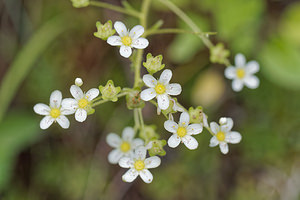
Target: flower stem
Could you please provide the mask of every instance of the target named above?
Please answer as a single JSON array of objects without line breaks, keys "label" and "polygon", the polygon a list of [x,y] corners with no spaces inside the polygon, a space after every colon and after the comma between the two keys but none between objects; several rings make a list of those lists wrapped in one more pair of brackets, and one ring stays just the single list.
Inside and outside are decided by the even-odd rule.
[{"label": "flower stem", "polygon": [[143,35],[146,36],[157,34],[168,34],[175,33],[173,34],[180,33],[184,33],[197,35],[201,35],[205,36],[210,35],[214,35],[217,33],[215,32],[197,32],[185,30],[184,29],[180,29],[169,28],[167,29],[150,30],[148,31]]},{"label": "flower stem", "polygon": [[[99,100],[100,101],[95,101],[91,103],[93,104],[91,105],[92,107],[105,103],[112,100],[108,99],[104,99],[100,100],[101,98],[101,97],[98,97],[97,100],[99,99],[98,98],[100,99]],[[121,93],[115,96],[119,98],[120,97],[124,96],[128,94],[128,92],[125,92]]]},{"label": "flower stem", "polygon": [[129,10],[118,6],[112,5],[108,3],[96,1],[90,1],[89,4],[90,5],[98,7],[105,8],[118,12],[122,13],[135,17],[140,18],[141,14],[138,12],[134,10]]}]

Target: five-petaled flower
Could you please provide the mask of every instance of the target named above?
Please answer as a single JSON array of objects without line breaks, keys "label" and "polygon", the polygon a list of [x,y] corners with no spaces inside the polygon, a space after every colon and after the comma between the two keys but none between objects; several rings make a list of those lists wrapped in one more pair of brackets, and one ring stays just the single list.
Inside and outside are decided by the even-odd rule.
[{"label": "five-petaled flower", "polygon": [[62,98],[62,94],[60,91],[56,90],[51,93],[50,100],[50,106],[46,105],[47,104],[40,103],[36,104],[33,109],[37,114],[41,115],[45,115],[45,117],[41,120],[40,124],[40,128],[43,129],[47,129],[54,122],[58,122],[58,123],[61,127],[65,129],[69,128],[70,123],[66,116],[64,115],[69,115],[73,113],[73,111],[68,109],[66,109],[61,106]]},{"label": "five-petaled flower", "polygon": [[141,99],[145,101],[149,101],[156,97],[158,102],[158,107],[162,110],[167,110],[170,104],[170,100],[169,95],[178,95],[181,93],[182,89],[180,85],[181,84],[175,83],[170,84],[169,82],[172,76],[172,71],[168,69],[167,69],[162,72],[158,81],[151,75],[147,74],[143,76],[143,80],[146,86],[150,87],[149,88],[142,91],[141,94]]},{"label": "five-petaled flower", "polygon": [[149,43],[147,39],[141,37],[144,32],[144,27],[140,25],[135,26],[129,31],[123,23],[119,21],[117,21],[113,24],[115,29],[119,35],[120,36],[111,36],[107,39],[107,43],[113,46],[121,46],[120,49],[120,53],[122,57],[128,58],[132,53],[132,49],[130,48],[145,49],[149,44]]},{"label": "five-petaled flower", "polygon": [[141,178],[145,183],[151,183],[153,179],[153,175],[152,174],[148,169],[155,168],[159,166],[161,162],[160,158],[156,156],[151,156],[153,157],[146,158],[147,149],[145,147],[141,146],[135,150],[133,157],[124,157],[120,159],[119,163],[120,167],[125,168],[131,168],[122,176],[122,180],[126,182],[130,182],[134,181],[137,177],[139,174]]},{"label": "five-petaled flower", "polygon": [[113,133],[108,134],[106,138],[106,141],[111,147],[116,148],[110,152],[108,156],[108,161],[112,164],[117,164],[122,157],[127,156],[132,157],[134,149],[135,149],[140,146],[144,145],[144,141],[142,139],[138,138],[134,138],[135,133],[133,128],[129,127],[127,127],[123,130],[122,134],[122,138],[120,138],[117,134]]},{"label": "five-petaled flower", "polygon": [[220,118],[219,122],[220,126],[215,122],[211,122],[210,125],[211,130],[214,135],[211,139],[210,142],[210,147],[214,147],[218,145],[219,145],[220,149],[223,154],[227,154],[229,150],[228,144],[226,143],[230,143],[235,144],[240,142],[242,138],[240,133],[235,131],[231,131],[231,130],[233,126],[233,120],[230,118]]},{"label": "five-petaled flower", "polygon": [[72,110],[74,114],[75,112],[75,118],[78,122],[82,122],[86,120],[88,112],[91,108],[91,101],[99,95],[99,90],[95,88],[93,88],[89,90],[85,93],[81,90],[81,88],[76,85],[72,85],[70,89],[70,91],[74,99],[73,98],[69,98],[63,99],[62,103],[62,107],[67,108],[65,109]]},{"label": "five-petaled flower", "polygon": [[172,148],[174,148],[178,146],[180,142],[183,142],[187,148],[193,150],[197,148],[198,144],[197,140],[193,137],[191,136],[198,134],[202,132],[203,128],[201,124],[190,124],[189,126],[190,119],[189,115],[187,112],[183,112],[180,116],[179,122],[178,124],[172,120],[169,120],[165,121],[164,125],[165,129],[173,134],[168,140],[168,145]]},{"label": "five-petaled flower", "polygon": [[237,92],[241,91],[245,84],[248,88],[253,89],[257,88],[259,85],[259,80],[254,74],[259,71],[259,64],[255,61],[251,61],[247,63],[246,64],[246,59],[244,55],[242,54],[237,54],[235,57],[235,65],[237,66],[230,66],[225,69],[225,77],[233,80],[232,85],[232,89]]}]

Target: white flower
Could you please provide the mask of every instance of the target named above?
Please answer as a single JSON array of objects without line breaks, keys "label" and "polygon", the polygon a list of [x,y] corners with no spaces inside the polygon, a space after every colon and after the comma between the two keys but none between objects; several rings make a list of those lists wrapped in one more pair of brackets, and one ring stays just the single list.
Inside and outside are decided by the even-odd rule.
[{"label": "white flower", "polygon": [[122,57],[128,58],[132,53],[132,49],[130,48],[145,49],[148,45],[149,43],[147,39],[140,37],[144,32],[144,27],[140,25],[137,25],[132,28],[130,32],[122,22],[118,21],[114,23],[114,27],[117,32],[120,36],[111,36],[107,39],[107,43],[113,46],[121,46],[120,49],[120,53]]},{"label": "white flower", "polygon": [[169,120],[165,121],[164,126],[165,129],[174,134],[168,139],[168,143],[169,147],[174,148],[178,146],[180,142],[183,142],[187,148],[193,150],[197,148],[198,144],[197,140],[193,137],[190,135],[196,135],[202,132],[203,128],[201,124],[190,124],[189,126],[190,119],[189,115],[187,112],[183,112],[180,116],[179,123],[180,124],[178,124],[172,120]]},{"label": "white flower", "polygon": [[41,120],[40,124],[40,128],[43,129],[47,129],[54,122],[58,122],[58,123],[61,127],[65,129],[69,128],[70,124],[69,120],[65,116],[65,115],[69,115],[73,113],[73,111],[61,107],[62,95],[61,91],[56,90],[51,93],[50,100],[50,108],[48,105],[41,103],[36,104],[33,109],[37,114],[41,115],[45,115],[45,117]]},{"label": "white flower", "polygon": [[122,180],[126,182],[130,182],[134,181],[137,177],[139,174],[141,178],[145,183],[151,183],[153,179],[153,175],[151,173],[148,169],[155,168],[159,166],[161,162],[160,158],[156,156],[146,158],[146,153],[147,151],[145,147],[141,146],[135,150],[134,155],[133,157],[124,157],[120,159],[119,163],[120,167],[125,168],[131,168],[122,176]]},{"label": "white flower", "polygon": [[242,54],[237,54],[235,57],[235,65],[237,66],[230,66],[225,69],[225,77],[233,80],[232,85],[232,89],[237,92],[242,90],[243,86],[245,85],[249,88],[254,89],[258,87],[259,85],[259,80],[254,74],[259,71],[259,64],[255,61],[251,61],[247,63],[246,62],[245,56]]},{"label": "white flower", "polygon": [[87,116],[87,111],[92,108],[91,107],[90,105],[91,101],[99,95],[99,90],[95,88],[93,88],[89,90],[85,93],[81,90],[81,88],[76,85],[72,85],[70,89],[72,96],[76,99],[70,98],[63,99],[62,103],[62,107],[66,109],[71,110],[75,113],[75,119],[80,122],[82,122],[86,120]]},{"label": "white flower", "polygon": [[215,122],[211,122],[210,125],[211,130],[214,135],[211,139],[210,142],[210,147],[214,147],[218,145],[219,145],[220,149],[223,154],[227,154],[229,150],[227,142],[228,143],[236,144],[240,142],[242,138],[239,132],[231,131],[231,130],[233,126],[233,120],[230,118],[222,118],[219,120],[220,126]]},{"label": "white flower", "polygon": [[169,82],[172,76],[172,71],[168,69],[167,69],[162,72],[158,81],[151,75],[147,74],[143,76],[143,80],[146,86],[150,87],[149,88],[142,91],[141,94],[141,99],[145,101],[149,101],[156,97],[158,102],[158,106],[161,110],[165,110],[169,107],[170,101],[169,95],[178,95],[181,93],[182,89],[180,85],[181,84],[174,83],[170,84]]},{"label": "white flower", "polygon": [[113,133],[108,134],[106,138],[106,141],[111,147],[116,148],[110,152],[108,156],[108,161],[112,164],[117,164],[122,157],[125,156],[132,157],[133,155],[133,150],[139,146],[144,145],[144,141],[142,139],[138,138],[134,138],[134,133],[135,135],[133,128],[129,127],[127,127],[123,130],[122,134],[122,138],[120,138],[117,134]]}]

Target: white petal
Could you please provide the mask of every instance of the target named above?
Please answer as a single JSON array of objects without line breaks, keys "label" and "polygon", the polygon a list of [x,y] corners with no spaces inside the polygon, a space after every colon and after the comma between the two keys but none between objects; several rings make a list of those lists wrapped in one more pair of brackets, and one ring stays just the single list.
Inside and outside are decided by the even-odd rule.
[{"label": "white petal", "polygon": [[75,112],[75,117],[76,121],[81,122],[85,121],[87,117],[87,111],[83,109],[77,109],[76,114]]},{"label": "white petal", "polygon": [[168,84],[172,77],[172,71],[168,69],[165,69],[160,76],[159,81],[160,82],[166,85],[167,84]]},{"label": "white petal", "polygon": [[143,90],[140,95],[142,100],[146,101],[150,101],[151,100],[157,95],[154,89],[155,88],[150,88]]},{"label": "white petal", "polygon": [[144,164],[145,162],[145,166],[147,169],[154,168],[158,167],[161,163],[161,159],[157,156],[152,156],[154,157],[150,157],[146,159],[145,158]]},{"label": "white petal", "polygon": [[168,84],[166,88],[166,92],[170,95],[179,95],[181,93],[182,89],[180,84],[174,83],[172,84]]},{"label": "white petal", "polygon": [[208,123],[207,116],[204,112],[203,115],[203,126],[205,127],[209,127]]},{"label": "white petal", "polygon": [[169,98],[167,94],[160,94],[162,95],[157,95],[158,107],[162,110],[166,110],[169,106]]},{"label": "white petal", "polygon": [[113,164],[117,164],[123,155],[123,154],[119,149],[115,149],[111,151],[108,155],[108,159],[109,163]]},{"label": "white petal", "polygon": [[40,115],[47,115],[49,114],[51,109],[50,108],[48,105],[40,103],[36,104],[33,108],[35,113],[39,114]]},{"label": "white petal", "polygon": [[133,128],[131,127],[128,127],[124,128],[124,129],[122,133],[122,139],[126,141],[132,141],[133,138],[135,133]]},{"label": "white petal", "polygon": [[245,77],[244,82],[247,87],[251,89],[255,89],[259,86],[259,82],[260,82],[258,78],[256,76],[252,75],[252,76]]},{"label": "white petal", "polygon": [[61,113],[64,115],[67,115],[75,113],[77,108],[78,108],[78,103],[75,99],[71,98],[65,98],[64,100],[63,98],[61,105],[62,105],[61,109]]},{"label": "white petal", "polygon": [[246,68],[245,68],[247,72],[247,73],[252,74],[256,73],[257,71],[258,73],[260,66],[259,68],[259,63],[255,61],[251,61],[246,64]]},{"label": "white petal", "polygon": [[76,86],[77,85],[72,85],[70,88],[70,92],[75,99],[78,100],[79,100],[84,97],[84,95],[80,87]]},{"label": "white petal", "polygon": [[190,135],[194,135],[198,134],[202,132],[203,128],[201,124],[192,124],[188,126],[187,129],[187,133]]},{"label": "white petal", "polygon": [[226,118],[226,123],[221,125],[220,129],[222,129],[220,130],[224,132],[228,132],[232,129],[233,125],[233,121],[232,118]]},{"label": "white petal", "polygon": [[55,121],[54,118],[53,118],[50,116],[45,116],[40,122],[40,128],[44,130],[45,129],[49,128],[54,121]]},{"label": "white petal", "polygon": [[107,43],[110,44],[112,46],[121,46],[122,44],[121,38],[118,36],[110,36],[109,38],[108,36]]},{"label": "white petal", "polygon": [[173,134],[168,140],[168,146],[172,148],[173,148],[177,147],[180,143],[181,142],[181,138],[175,134]]},{"label": "white petal", "polygon": [[153,179],[153,176],[149,170],[145,169],[141,171],[140,170],[139,174],[142,180],[146,183],[151,183]]},{"label": "white petal", "polygon": [[189,123],[190,118],[188,113],[187,112],[183,112],[180,116],[179,122],[179,126],[183,126],[187,127]]},{"label": "white petal", "polygon": [[232,89],[236,92],[238,92],[242,90],[243,86],[243,81],[238,79],[236,79],[232,81]]},{"label": "white petal", "polygon": [[219,144],[220,149],[223,154],[227,154],[229,152],[229,148],[227,143],[223,142]]},{"label": "white petal", "polygon": [[235,65],[238,67],[244,67],[246,63],[246,60],[244,55],[240,53],[236,55],[235,58]]},{"label": "white petal", "polygon": [[134,157],[139,160],[144,160],[146,156],[147,150],[145,147],[141,146],[139,148],[138,146],[135,150],[135,153]]},{"label": "white petal", "polygon": [[218,145],[219,143],[219,142],[216,137],[217,136],[213,136],[210,140],[210,144],[209,145],[210,147],[214,147]]},{"label": "white petal", "polygon": [[114,27],[118,34],[122,37],[128,34],[128,32],[126,27],[122,22],[118,21],[117,20],[114,24]]},{"label": "white petal", "polygon": [[91,88],[93,89],[88,90],[86,93],[87,100],[90,101],[97,97],[99,94],[99,90],[95,88]]},{"label": "white petal", "polygon": [[56,120],[61,127],[65,129],[69,128],[70,124],[70,122],[66,116],[62,115],[60,115]]},{"label": "white petal", "polygon": [[226,142],[234,144],[236,144],[240,142],[242,138],[241,134],[238,132],[233,131],[228,133],[227,133],[225,138]]},{"label": "white petal", "polygon": [[132,145],[132,149],[134,149],[138,147],[139,146],[140,146],[144,145],[144,141],[143,140],[139,138],[135,138],[135,140],[134,138],[131,144]]},{"label": "white petal", "polygon": [[143,38],[137,38],[139,39],[135,39],[132,43],[131,46],[137,49],[144,49],[149,45],[149,41],[147,39]]},{"label": "white petal", "polygon": [[132,51],[131,47],[122,45],[119,52],[120,52],[121,56],[126,57],[124,58],[128,58],[132,53]]},{"label": "white petal", "polygon": [[156,86],[157,82],[157,81],[152,75],[148,74],[147,74],[143,76],[143,82],[144,82],[146,86],[153,88]]},{"label": "white petal", "polygon": [[140,37],[144,32],[144,27],[140,25],[137,25],[133,27],[130,31],[129,36],[134,39],[136,39]]},{"label": "white petal", "polygon": [[130,182],[134,181],[139,174],[135,169],[130,169],[122,176],[122,180],[125,182]]},{"label": "white petal", "polygon": [[50,98],[50,107],[53,108],[59,108],[61,104],[62,98],[62,93],[58,90],[56,90],[52,92]]},{"label": "white petal", "polygon": [[134,162],[132,158],[128,157],[122,157],[119,161],[119,163],[120,167],[125,168],[130,168],[134,166]]},{"label": "white petal", "polygon": [[193,137],[189,135],[187,135],[183,137],[182,140],[182,141],[188,149],[193,150],[197,148],[198,147],[198,143],[196,139]]},{"label": "white petal", "polygon": [[211,131],[215,134],[217,134],[218,133],[220,129],[219,125],[215,122],[211,122],[210,125]]},{"label": "white petal", "polygon": [[236,68],[232,66],[230,66],[226,68],[224,72],[224,74],[227,79],[234,79],[236,76]]},{"label": "white petal", "polygon": [[164,128],[168,131],[172,133],[176,133],[178,128],[178,124],[171,120],[168,120],[164,122]]},{"label": "white petal", "polygon": [[121,138],[119,137],[120,136],[114,133],[109,133],[106,138],[106,142],[107,142],[109,146],[116,148],[118,148],[120,146],[121,142]]}]

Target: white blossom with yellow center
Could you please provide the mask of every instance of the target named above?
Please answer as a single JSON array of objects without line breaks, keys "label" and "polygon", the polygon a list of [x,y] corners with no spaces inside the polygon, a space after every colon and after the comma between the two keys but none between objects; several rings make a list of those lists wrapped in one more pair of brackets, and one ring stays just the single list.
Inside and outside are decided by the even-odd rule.
[{"label": "white blossom with yellow center", "polygon": [[229,152],[229,148],[227,143],[230,143],[235,144],[240,142],[242,138],[240,133],[235,131],[231,131],[231,130],[233,126],[233,120],[230,118],[226,118],[222,117],[219,121],[220,126],[215,122],[211,122],[210,125],[211,130],[214,135],[211,139],[210,142],[210,147],[214,147],[218,145],[219,145],[220,149],[223,154],[227,154]]},{"label": "white blossom with yellow center", "polygon": [[151,183],[153,179],[153,175],[152,174],[148,169],[155,168],[159,166],[161,162],[161,160],[158,156],[154,156],[147,158],[146,159],[146,155],[147,151],[145,147],[141,146],[137,148],[136,148],[132,157],[122,157],[119,161],[119,163],[120,167],[125,168],[131,168],[122,176],[122,180],[126,182],[130,182],[134,181],[137,177],[138,176],[140,176],[142,180],[146,183]]},{"label": "white blossom with yellow center", "polygon": [[152,75],[148,74],[147,74],[143,76],[143,80],[146,86],[150,87],[149,88],[142,91],[141,94],[141,99],[145,101],[149,101],[156,97],[158,102],[158,108],[162,110],[166,110],[169,106],[170,102],[170,98],[169,95],[178,95],[181,93],[182,89],[180,85],[181,84],[174,83],[170,84],[169,81],[171,80],[172,76],[172,71],[168,69],[165,69],[161,74],[159,80],[156,80]]},{"label": "white blossom with yellow center", "polygon": [[114,23],[114,27],[117,32],[120,36],[111,36],[107,39],[107,43],[113,46],[121,46],[120,49],[120,53],[123,57],[127,58],[132,54],[132,50],[131,48],[141,49],[145,49],[149,44],[148,40],[144,38],[140,37],[144,32],[144,27],[140,25],[135,26],[129,31],[123,23],[119,21],[118,21]]},{"label": "white blossom with yellow center", "polygon": [[40,128],[42,129],[46,129],[51,126],[52,122],[58,122],[58,123],[61,127],[65,129],[69,128],[70,123],[66,116],[64,115],[68,115],[73,114],[73,111],[65,108],[61,107],[62,97],[62,95],[60,91],[56,90],[51,93],[50,100],[50,106],[46,105],[47,104],[40,103],[36,104],[33,109],[37,114],[46,116],[41,120],[40,124]]},{"label": "white blossom with yellow center", "polygon": [[187,112],[183,112],[180,116],[179,122],[178,124],[172,120],[169,120],[165,121],[164,126],[165,129],[174,134],[168,139],[168,143],[169,147],[173,148],[177,147],[180,143],[181,142],[183,142],[188,149],[193,150],[197,148],[198,144],[197,140],[191,135],[196,135],[202,132],[203,128],[204,127],[200,124],[189,124],[190,120],[189,114]]},{"label": "white blossom with yellow center", "polygon": [[144,145],[144,141],[142,139],[138,138],[134,138],[135,133],[133,128],[129,127],[127,127],[123,130],[122,134],[122,138],[118,135],[114,133],[107,134],[106,141],[111,147],[116,148],[110,152],[108,156],[108,161],[112,164],[117,164],[121,157],[127,156],[132,157],[134,149],[135,149],[139,146],[140,146]]},{"label": "white blossom with yellow center", "polygon": [[259,80],[254,74],[259,71],[259,64],[255,61],[251,61],[247,63],[246,64],[246,59],[244,55],[242,54],[237,54],[235,57],[235,66],[230,66],[225,69],[225,77],[233,80],[232,85],[233,90],[237,92],[242,90],[242,89],[245,84],[248,88],[253,89],[257,88],[259,85]]},{"label": "white blossom with yellow center", "polygon": [[70,91],[74,99],[73,98],[69,98],[63,99],[62,103],[62,107],[67,108],[65,109],[72,110],[74,114],[75,112],[75,119],[80,122],[81,122],[85,121],[87,117],[87,112],[89,108],[90,110],[90,105],[91,101],[99,95],[99,90],[95,88],[93,88],[84,93],[83,92],[80,87],[76,85],[72,85],[70,89]]}]

